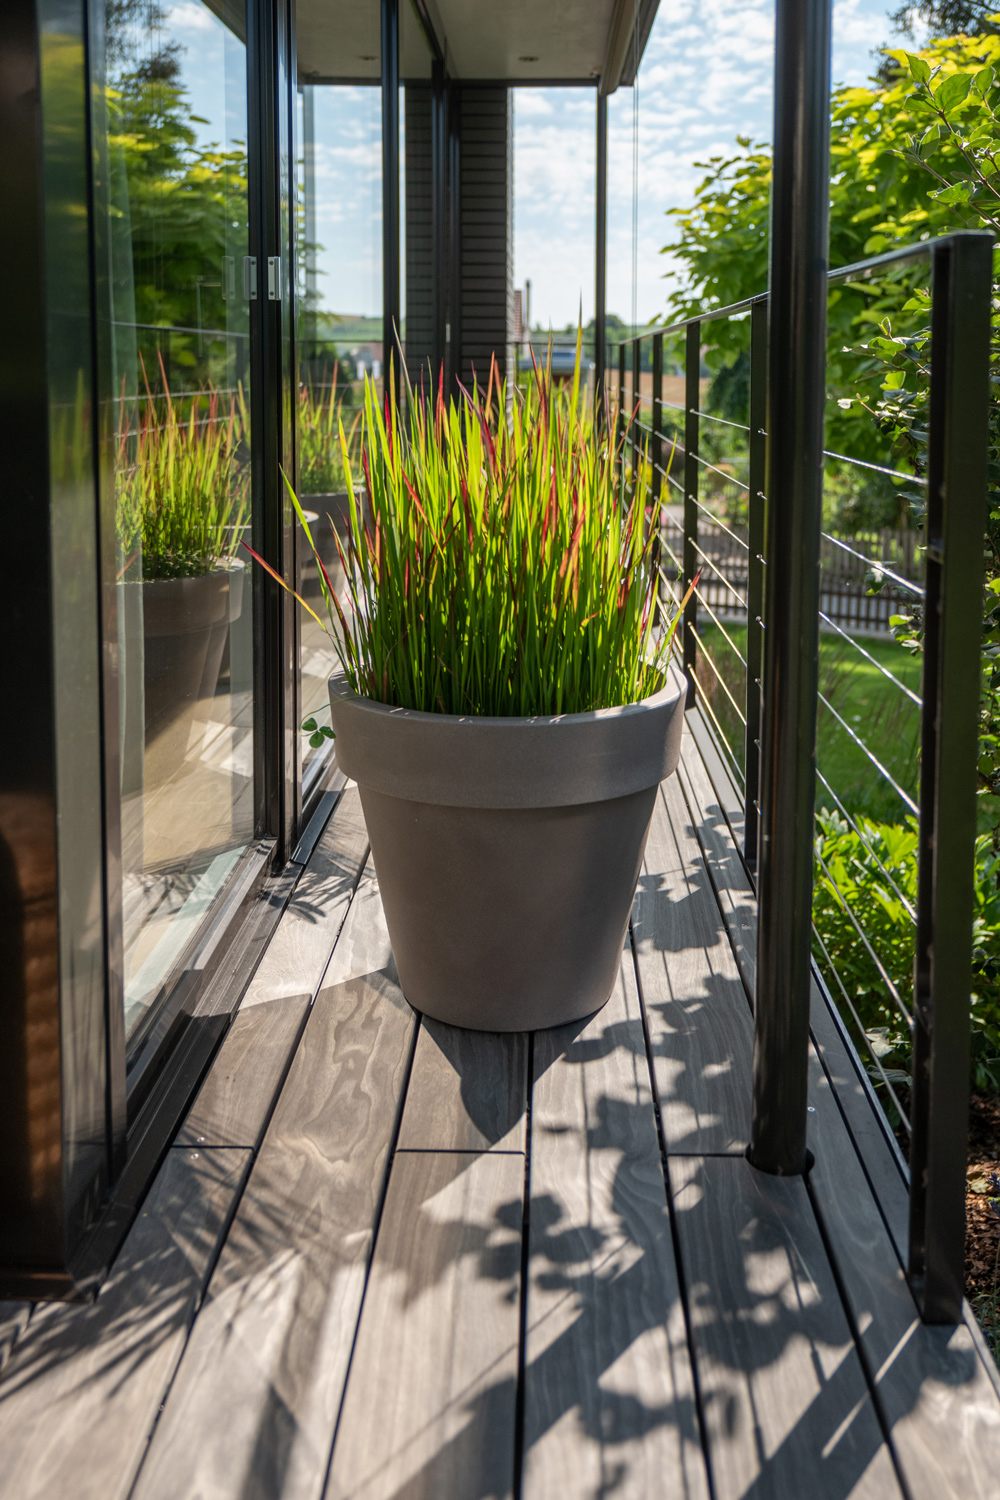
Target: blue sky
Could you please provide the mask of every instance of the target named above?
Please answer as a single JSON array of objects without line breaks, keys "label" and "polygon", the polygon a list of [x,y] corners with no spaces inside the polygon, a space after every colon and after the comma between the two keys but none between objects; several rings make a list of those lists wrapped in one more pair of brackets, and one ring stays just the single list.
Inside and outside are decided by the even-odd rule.
[{"label": "blue sky", "polygon": [[[638,76],[639,204],[636,304],[639,320],[649,319],[664,307],[668,258],[657,253],[673,234],[665,210],[690,203],[701,174],[693,162],[731,150],[737,134],[770,141],[772,100],[773,0],[662,0]],[[559,328],[577,317],[581,296],[585,321],[593,315],[594,105],[592,90],[516,90],[515,95],[515,276],[517,285],[532,280],[532,321]],[[629,321],[632,307],[632,192],[633,90],[621,89],[609,100],[609,199],[608,308]],[[892,32],[886,0],[834,0],[834,83],[862,83],[873,69],[872,51],[881,43],[901,44]]]},{"label": "blue sky", "polygon": [[[772,98],[773,0],[662,0],[638,77],[639,209],[635,306],[642,322],[664,309],[669,259],[658,252],[673,233],[664,211],[690,202],[702,174],[693,163],[731,150],[737,133],[770,140]],[[593,315],[595,103],[593,89],[515,89],[515,280],[532,280],[532,321],[559,327],[576,320],[581,303],[585,322]],[[379,313],[381,296],[381,152],[378,90],[370,88],[316,89],[316,161],[320,287],[326,307],[341,313]],[[204,139],[220,139],[226,119],[246,107],[238,59],[224,55],[224,28],[200,0],[175,0],[169,9],[169,30],[185,47],[181,63],[193,106],[210,121],[200,129]],[[608,307],[628,321],[632,310],[632,165],[633,89],[621,89],[609,100],[609,202]],[[863,82],[873,69],[873,48],[894,38],[887,14],[899,0],[834,0],[834,82]]]}]

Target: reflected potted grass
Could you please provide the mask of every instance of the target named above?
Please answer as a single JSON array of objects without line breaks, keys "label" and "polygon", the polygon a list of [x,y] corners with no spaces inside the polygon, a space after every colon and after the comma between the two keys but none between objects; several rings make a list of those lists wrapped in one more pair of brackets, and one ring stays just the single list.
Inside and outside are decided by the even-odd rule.
[{"label": "reflected potted grass", "polygon": [[[311,522],[314,543],[328,572],[336,578],[340,560],[333,534],[339,536],[342,547],[347,545],[350,521],[346,473],[339,435],[343,416],[343,396],[338,394],[338,366],[334,365],[330,387],[304,382],[300,390],[298,426],[299,490],[304,511],[316,519]],[[314,599],[323,597],[318,568],[303,573],[301,589],[305,597]],[[350,429],[347,445],[351,449],[359,418],[359,413]]]},{"label": "reflected potted grass", "polygon": [[116,479],[117,521],[122,576],[141,588],[143,612],[145,732],[147,742],[161,735],[196,701],[214,696],[231,623],[242,612],[245,565],[235,553],[249,517],[249,471],[238,455],[246,423],[242,402],[232,398],[226,406],[216,391],[193,397],[186,416],[182,416],[176,399],[166,390],[164,395],[147,394],[135,430],[121,425]]},{"label": "reflected potted grass", "polygon": [[322,565],[323,593],[340,670],[329,686],[339,765],[359,786],[400,984],[413,1007],[444,1022],[490,1031],[533,1029],[578,1020],[604,1004],[613,988],[659,782],[677,768],[687,682],[668,659],[675,623],[659,624],[654,529],[643,480],[634,496],[625,491],[607,420],[596,425],[579,392],[579,352],[573,385],[557,389],[541,371],[507,414],[507,392],[496,378],[457,405],[411,399],[409,429],[366,388],[360,460],[366,515],[351,501],[341,598]]}]

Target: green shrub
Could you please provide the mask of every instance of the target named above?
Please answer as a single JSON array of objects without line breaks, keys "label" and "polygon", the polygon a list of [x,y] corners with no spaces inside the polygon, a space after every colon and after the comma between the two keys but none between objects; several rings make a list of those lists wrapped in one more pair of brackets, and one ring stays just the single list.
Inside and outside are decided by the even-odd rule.
[{"label": "green shrub", "polygon": [[[917,822],[912,816],[902,824],[879,823],[861,816],[855,819],[860,835],[839,814],[823,811],[817,814],[816,859],[813,917],[821,942],[814,941],[814,954],[833,996],[842,1002],[838,978],[849,996],[868,1040],[890,1077],[907,1078],[911,1070],[912,1049],[909,1031],[890,994],[888,980],[893,982],[907,1008],[911,1008],[915,928],[906,906],[916,909],[917,877]],[[972,1057],[973,1081],[977,1087],[1000,1088],[1000,857],[988,835],[982,835],[976,845],[976,901],[973,937]]]}]

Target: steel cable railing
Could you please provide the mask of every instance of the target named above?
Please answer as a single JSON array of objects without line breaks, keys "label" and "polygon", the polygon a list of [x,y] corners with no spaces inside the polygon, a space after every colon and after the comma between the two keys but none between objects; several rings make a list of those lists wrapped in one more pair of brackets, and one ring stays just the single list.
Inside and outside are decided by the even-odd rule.
[{"label": "steel cable railing", "polygon": [[[944,587],[950,552],[934,538],[952,536],[950,558],[964,554],[970,575],[981,551],[985,488],[985,436],[973,424],[985,413],[988,385],[983,328],[988,327],[990,283],[988,237],[972,233],[887,253],[830,275],[856,292],[900,267],[931,266],[936,344],[921,368],[932,412],[920,471],[908,472],[891,456],[823,450],[838,484],[911,486],[927,496],[926,581],[920,582],[912,532],[821,530],[819,626],[824,674],[815,697],[821,725],[816,804],[828,810],[816,825],[817,904],[813,916],[814,955],[898,1133],[907,1139],[915,1172],[944,1183],[945,1159],[958,1160],[956,1146],[931,1140],[929,1120],[933,1090],[961,1102],[968,1074],[929,1070],[935,1006],[949,1006],[950,1026],[968,1033],[971,948],[971,896],[957,921],[955,891],[941,889],[938,867],[949,866],[968,894],[972,857],[967,820],[953,826],[948,810],[967,796],[975,765],[958,762],[943,705],[964,718],[966,745],[974,742],[978,694],[967,670],[960,690],[943,673],[938,654],[962,638],[977,660],[978,592],[953,571],[950,590]],[[619,419],[632,481],[647,463],[653,504],[659,504],[662,557],[658,586],[677,602],[694,585],[674,641],[675,654],[735,785],[744,793],[743,854],[751,877],[756,871],[763,638],[766,630],[764,544],[767,298],[759,297],[657,330],[619,346]],[[712,322],[749,314],[749,421],[707,410],[701,360]],[[914,1274],[925,1275],[930,1215],[965,1188],[949,1180],[931,1210],[926,1192],[914,1193],[911,1208]],[[912,617],[926,636],[923,691],[916,691],[919,662],[892,639],[891,614]],[[664,341],[684,338],[684,402],[664,400]],[[928,1306],[951,1295],[941,1290],[955,1271],[942,1252]],[[916,946],[917,987],[912,1005],[901,955]],[[961,1104],[935,1131],[958,1138],[963,1129]],[[651,345],[652,386],[644,397],[640,376],[647,342]],[[939,611],[945,606],[957,621],[942,647]],[[893,953],[884,947],[888,911],[897,911]],[[859,989],[859,959],[875,979]],[[969,444],[980,441],[982,452],[969,467]],[[917,743],[922,745],[922,779],[917,786]],[[969,495],[970,472],[981,480]],[[970,316],[978,305],[981,327]]]}]

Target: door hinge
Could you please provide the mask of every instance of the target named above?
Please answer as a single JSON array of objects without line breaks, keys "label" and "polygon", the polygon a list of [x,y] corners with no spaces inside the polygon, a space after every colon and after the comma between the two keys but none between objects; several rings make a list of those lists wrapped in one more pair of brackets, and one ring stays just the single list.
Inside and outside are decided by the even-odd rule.
[{"label": "door hinge", "polygon": [[282,301],[281,290],[282,281],[281,268],[281,256],[268,257],[268,299],[272,301]]},{"label": "door hinge", "polygon": [[243,295],[245,301],[257,300],[257,267],[256,256],[243,256]]}]

